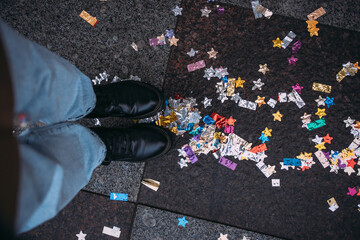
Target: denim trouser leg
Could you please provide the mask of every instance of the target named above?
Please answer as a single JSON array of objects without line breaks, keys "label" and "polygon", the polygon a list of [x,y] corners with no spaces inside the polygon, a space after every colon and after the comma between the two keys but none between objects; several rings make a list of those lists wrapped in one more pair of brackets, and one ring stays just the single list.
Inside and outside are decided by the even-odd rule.
[{"label": "denim trouser leg", "polygon": [[20,233],[31,229],[53,217],[87,184],[93,171],[105,158],[106,149],[104,144],[95,133],[79,125],[68,123],[57,123],[70,120],[76,120],[88,114],[95,106],[96,98],[89,78],[80,72],[75,66],[41,46],[22,37],[0,20],[0,30],[5,49],[12,78],[15,104],[15,114],[25,113],[29,118],[31,124],[40,121],[49,125],[45,127],[28,129],[18,137],[21,167],[16,222],[16,232]]},{"label": "denim trouser leg", "polygon": [[96,99],[90,79],[79,71],[76,67],[64,59],[56,55],[45,48],[27,39],[20,35],[0,20],[0,29],[7,56],[13,83],[15,106],[15,114],[25,113],[29,118],[31,123],[39,121],[49,124],[70,120],[76,120],[88,114],[95,106]]},{"label": "denim trouser leg", "polygon": [[21,160],[21,169],[20,189],[18,199],[18,210],[16,219],[16,232],[19,233],[27,231],[55,216],[88,182],[94,169],[102,162],[105,157],[106,151],[104,144],[96,134],[83,126],[71,123],[61,123],[39,128],[29,129],[23,132],[18,138]]}]

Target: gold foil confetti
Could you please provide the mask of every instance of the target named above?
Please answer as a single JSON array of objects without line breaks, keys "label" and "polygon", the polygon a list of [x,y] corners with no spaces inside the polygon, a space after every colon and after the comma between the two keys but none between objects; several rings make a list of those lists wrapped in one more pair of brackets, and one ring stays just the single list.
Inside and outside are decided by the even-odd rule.
[{"label": "gold foil confetti", "polygon": [[338,73],[336,76],[336,80],[339,82],[340,82],[344,79],[346,75],[346,70],[344,66]]},{"label": "gold foil confetti", "polygon": [[317,91],[328,93],[332,92],[331,91],[331,86],[329,85],[322,84],[314,82],[312,88],[312,90]]},{"label": "gold foil confetti", "polygon": [[326,12],[323,7],[321,7],[319,8],[313,12],[308,15],[307,16],[309,20],[314,20],[320,17],[326,13]]},{"label": "gold foil confetti", "polygon": [[228,80],[227,95],[228,96],[232,96],[236,93],[234,93],[235,89],[235,78],[229,78]]},{"label": "gold foil confetti", "polygon": [[145,178],[140,182],[151,189],[155,191],[157,191],[160,185],[160,182],[152,179]]},{"label": "gold foil confetti", "polygon": [[89,23],[91,25],[95,27],[95,26],[98,22],[99,21],[95,18],[97,17],[92,17],[90,14],[83,10],[79,16]]},{"label": "gold foil confetti", "polygon": [[175,112],[173,110],[169,116],[159,116],[159,118],[156,122],[156,125],[161,126],[166,126],[173,122],[177,120],[177,117]]}]

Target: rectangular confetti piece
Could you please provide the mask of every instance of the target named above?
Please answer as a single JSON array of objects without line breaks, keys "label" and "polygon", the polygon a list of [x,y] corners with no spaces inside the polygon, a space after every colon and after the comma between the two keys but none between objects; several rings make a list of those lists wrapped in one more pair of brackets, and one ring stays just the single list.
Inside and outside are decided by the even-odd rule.
[{"label": "rectangular confetti piece", "polygon": [[315,121],[308,123],[307,126],[309,131],[319,128],[326,125],[325,119],[323,118],[321,119],[319,119]]},{"label": "rectangular confetti piece", "polygon": [[83,10],[79,16],[86,21],[91,25],[94,27],[95,27],[98,22],[99,21],[95,18],[97,17],[92,17],[90,14]]},{"label": "rectangular confetti piece", "polygon": [[187,68],[189,72],[191,72],[205,67],[206,65],[205,66],[205,62],[204,60],[200,60],[200,61],[187,65]]},{"label": "rectangular confetti piece", "polygon": [[330,164],[327,158],[326,158],[324,153],[320,150],[314,153],[317,158],[324,168],[328,167]]},{"label": "rectangular confetti piece", "polygon": [[266,171],[268,167],[263,161],[261,161],[256,164],[256,165],[267,178],[271,176],[272,174],[273,173],[269,174],[268,171]]},{"label": "rectangular confetti piece", "polygon": [[219,161],[217,162],[224,166],[234,171],[237,166],[237,164],[228,159],[224,157],[221,157]]},{"label": "rectangular confetti piece", "polygon": [[198,159],[189,145],[188,145],[182,149],[186,152],[187,157],[190,159],[190,160],[192,164],[198,161]]},{"label": "rectangular confetti piece", "polygon": [[142,184],[155,191],[157,191],[160,185],[160,182],[152,179],[144,178],[141,182]]},{"label": "rectangular confetti piece", "polygon": [[331,86],[329,85],[318,83],[314,82],[312,88],[312,90],[317,91],[328,93],[331,93]]},{"label": "rectangular confetti piece", "polygon": [[124,201],[128,201],[128,194],[120,193],[110,193],[110,200]]},{"label": "rectangular confetti piece", "polygon": [[299,159],[295,158],[283,158],[283,161],[284,165],[289,166],[301,166],[301,161]]},{"label": "rectangular confetti piece", "polygon": [[259,145],[258,145],[254,147],[250,150],[248,151],[255,153],[262,152],[267,150],[266,144],[264,143]]},{"label": "rectangular confetti piece", "polygon": [[111,228],[104,226],[103,231],[102,233],[106,235],[114,237],[119,238],[121,233],[120,228],[115,227],[115,226],[112,228]]},{"label": "rectangular confetti piece", "polygon": [[351,150],[354,150],[359,147],[360,143],[360,138],[355,138],[349,146],[348,148]]},{"label": "rectangular confetti piece", "polygon": [[308,15],[307,16],[309,20],[315,20],[325,14],[326,12],[323,7],[321,7],[319,8],[313,12]]},{"label": "rectangular confetti piece", "polygon": [[280,179],[272,179],[272,187],[280,187]]}]

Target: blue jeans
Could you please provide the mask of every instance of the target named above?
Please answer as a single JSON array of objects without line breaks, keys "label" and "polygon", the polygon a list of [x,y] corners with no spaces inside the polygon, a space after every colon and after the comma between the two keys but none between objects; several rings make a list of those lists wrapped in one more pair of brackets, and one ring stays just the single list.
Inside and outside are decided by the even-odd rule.
[{"label": "blue jeans", "polygon": [[52,218],[73,199],[76,195],[88,182],[94,169],[104,160],[106,153],[106,147],[97,135],[88,129],[77,124],[66,122],[76,120],[88,114],[94,108],[96,100],[90,79],[83,74],[73,65],[39,45],[24,38],[0,20],[0,29],[12,78],[15,104],[15,115],[26,114],[30,123],[41,122],[47,126],[27,129],[17,137],[20,155],[20,175],[15,230],[18,234],[27,231]]}]

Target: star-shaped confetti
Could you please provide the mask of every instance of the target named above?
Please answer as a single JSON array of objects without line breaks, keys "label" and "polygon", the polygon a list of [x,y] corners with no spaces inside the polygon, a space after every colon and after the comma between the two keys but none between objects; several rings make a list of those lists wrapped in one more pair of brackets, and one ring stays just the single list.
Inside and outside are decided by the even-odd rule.
[{"label": "star-shaped confetti", "polygon": [[177,6],[171,10],[173,11],[175,16],[182,15],[182,11],[183,9]]},{"label": "star-shaped confetti", "polygon": [[179,223],[177,224],[182,226],[185,227],[185,226],[188,222],[185,218],[185,216],[182,218],[178,218]]},{"label": "star-shaped confetti", "polygon": [[226,93],[220,93],[219,98],[218,96],[218,100],[220,100],[223,104],[224,102],[224,101],[228,100],[227,95],[226,97]]},{"label": "star-shaped confetti", "polygon": [[265,97],[263,97],[257,96],[257,100],[255,101],[258,105],[259,107],[264,104],[266,104],[265,100],[264,102]]},{"label": "star-shaped confetti", "polygon": [[263,132],[265,136],[273,136],[271,135],[272,129],[268,129],[266,126],[265,130],[262,131],[262,134]]},{"label": "star-shaped confetti", "polygon": [[209,55],[209,59],[213,58],[216,59],[216,56],[218,52],[216,51],[212,48],[211,49],[211,50],[207,52]]},{"label": "star-shaped confetti", "polygon": [[165,37],[163,33],[162,35],[157,37],[159,43],[162,44],[160,43],[165,43]]},{"label": "star-shaped confetti", "polygon": [[334,172],[334,173],[338,174],[339,167],[336,165],[330,165],[330,172]]},{"label": "star-shaped confetti", "polygon": [[355,121],[355,120],[350,118],[349,116],[348,119],[344,120],[344,122],[346,125],[346,127],[348,127],[351,126],[349,127],[353,126],[353,125]]},{"label": "star-shaped confetti", "polygon": [[325,143],[331,144],[331,140],[334,138],[328,135],[330,134],[327,134],[327,135],[323,137]]},{"label": "star-shaped confetti", "polygon": [[268,142],[266,141],[269,141],[269,138],[266,136],[265,135],[263,132],[259,138],[260,141],[261,139],[262,143]]},{"label": "star-shaped confetti", "polygon": [[178,162],[178,164],[179,164],[181,169],[184,167],[188,167],[188,165],[185,159],[181,158]]},{"label": "star-shaped confetti", "polygon": [[264,161],[266,157],[268,157],[265,153],[265,151],[262,152],[258,153],[257,152],[256,158],[261,161]]},{"label": "star-shaped confetti", "polygon": [[204,73],[205,73],[203,77],[206,78],[208,79],[206,80],[210,80],[211,77],[214,77],[215,71],[212,66],[210,68],[206,68],[204,71]]},{"label": "star-shaped confetti", "polygon": [[296,58],[292,55],[289,59],[288,57],[288,61],[289,65],[293,65],[296,66],[296,62],[298,61],[298,58]]},{"label": "star-shaped confetti", "polygon": [[289,170],[289,167],[291,166],[286,165],[285,166],[283,162],[280,162],[281,167],[281,171],[282,169]]},{"label": "star-shaped confetti", "polygon": [[188,53],[187,51],[187,55],[191,56],[189,57],[194,57],[196,53],[197,55],[198,51],[195,51],[192,47],[191,49]]},{"label": "star-shaped confetti", "polygon": [[351,167],[346,167],[344,170],[344,172],[348,174],[349,176],[353,173],[355,173],[355,170]]},{"label": "star-shaped confetti", "polygon": [[356,188],[354,187],[352,188],[348,187],[348,191],[347,195],[354,196],[357,192]]},{"label": "star-shaped confetti", "polygon": [[207,108],[209,106],[213,106],[211,105],[212,99],[208,99],[206,96],[202,102],[204,104],[204,108]]},{"label": "star-shaped confetti", "polygon": [[277,167],[275,165],[271,166],[272,165],[269,165],[266,170],[266,171],[269,175],[273,175],[271,174],[276,173],[275,168]]},{"label": "star-shaped confetti", "polygon": [[264,73],[262,74],[265,75],[268,70],[269,72],[268,66],[267,68],[267,64],[262,64],[264,65],[260,64],[259,63],[259,68],[258,72]]},{"label": "star-shaped confetti", "polygon": [[283,117],[283,113],[282,115],[278,110],[277,112],[272,114],[274,118],[273,122],[274,121],[280,121],[281,123],[282,119],[281,118]]},{"label": "star-shaped confetti", "polygon": [[257,89],[262,90],[262,86],[264,85],[263,81],[262,83],[260,77],[257,81],[253,81],[254,85],[252,88],[252,90],[253,90]]},{"label": "star-shaped confetti", "polygon": [[234,94],[231,98],[231,100],[232,100],[236,103],[238,103],[241,98],[239,95],[239,93]]},{"label": "star-shaped confetti", "polygon": [[245,80],[242,80],[241,77],[238,77],[237,81],[236,79],[235,81],[236,87],[235,85],[236,88],[240,87],[243,88],[243,84],[245,83]]},{"label": "star-shaped confetti", "polygon": [[335,105],[334,100],[334,98],[332,98],[326,97],[326,99],[324,103],[326,104],[328,108],[333,105]]},{"label": "star-shaped confetti", "polygon": [[314,146],[319,150],[326,149],[325,144],[325,142],[323,142]]},{"label": "star-shaped confetti", "polygon": [[170,46],[174,45],[177,46],[177,42],[180,40],[174,37],[176,36],[173,36],[170,40],[169,38]]},{"label": "star-shaped confetti", "polygon": [[226,120],[226,123],[229,125],[234,126],[235,121],[236,123],[236,119],[234,119],[231,115],[230,118]]},{"label": "star-shaped confetti", "polygon": [[171,38],[175,35],[173,31],[173,29],[169,29],[171,30],[165,30],[165,36],[170,39]]},{"label": "star-shaped confetti", "polygon": [[218,240],[228,240],[227,235],[229,234],[224,234],[220,233],[220,238],[219,236]]},{"label": "star-shaped confetti", "polygon": [[78,238],[78,240],[85,240],[85,238],[87,234],[84,234],[81,230],[79,234],[76,234],[76,235]]},{"label": "star-shaped confetti", "polygon": [[204,17],[209,17],[209,15],[211,11],[212,10],[209,10],[205,5],[205,8],[200,10],[202,14],[201,13],[201,17],[206,16]]},{"label": "star-shaped confetti", "polygon": [[313,142],[319,144],[321,144],[323,140],[323,138],[318,136],[317,134],[314,139],[312,139]]},{"label": "star-shaped confetti", "polygon": [[301,90],[304,88],[298,84],[300,83],[295,84],[297,85],[292,86],[293,90],[294,90],[300,94],[301,94]]},{"label": "star-shaped confetti", "polygon": [[319,98],[315,100],[317,104],[317,106],[325,106],[325,102],[326,98],[322,98],[319,94]]},{"label": "star-shaped confetti", "polygon": [[276,47],[281,48],[281,44],[284,42],[280,40],[278,36],[276,40],[272,40],[273,42],[273,47]]},{"label": "star-shaped confetti", "polygon": [[325,116],[326,116],[325,109],[326,108],[322,109],[318,108],[317,110],[318,110],[315,114],[319,116],[320,119]]},{"label": "star-shaped confetti", "polygon": [[356,162],[352,159],[348,160],[347,161],[347,167],[352,167],[353,169],[356,164]]}]

